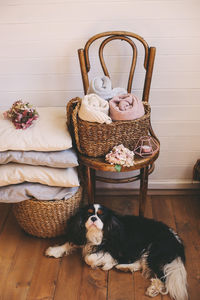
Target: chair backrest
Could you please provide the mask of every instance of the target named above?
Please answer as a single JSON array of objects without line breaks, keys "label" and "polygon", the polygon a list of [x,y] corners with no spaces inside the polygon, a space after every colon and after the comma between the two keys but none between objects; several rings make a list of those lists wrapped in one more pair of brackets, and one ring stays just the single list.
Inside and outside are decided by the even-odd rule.
[{"label": "chair backrest", "polygon": [[135,39],[142,43],[144,50],[145,55],[144,56],[144,61],[145,77],[143,91],[142,100],[148,102],[151,82],[154,62],[156,49],[155,47],[149,47],[147,43],[143,38],[138,35],[134,33],[123,31],[108,31],[95,35],[88,40],[84,48],[78,50],[79,59],[82,77],[84,92],[86,95],[89,85],[88,72],[90,71],[89,50],[92,43],[98,39],[106,37],[100,45],[99,50],[99,57],[100,61],[103,71],[106,76],[110,77],[105,62],[103,55],[103,50],[105,45],[109,42],[116,39],[123,40],[127,42],[131,45],[133,52],[132,61],[128,81],[127,90],[130,94],[131,91],[133,79],[137,58],[137,49],[136,45],[133,40]]}]

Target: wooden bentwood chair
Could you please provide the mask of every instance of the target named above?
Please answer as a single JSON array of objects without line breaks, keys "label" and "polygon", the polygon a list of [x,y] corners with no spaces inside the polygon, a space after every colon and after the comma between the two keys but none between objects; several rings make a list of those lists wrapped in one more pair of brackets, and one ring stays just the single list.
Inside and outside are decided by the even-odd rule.
[{"label": "wooden bentwood chair", "polygon": [[[156,49],[155,47],[149,47],[146,41],[138,35],[130,32],[122,31],[108,31],[110,32],[105,32],[95,35],[89,39],[85,45],[84,49],[79,49],[78,52],[81,71],[84,90],[85,95],[86,94],[89,86],[88,72],[90,71],[89,50],[90,47],[93,42],[100,38],[106,37],[102,42],[99,48],[99,58],[103,71],[106,76],[110,77],[104,60],[103,53],[104,46],[109,42],[113,40],[122,40],[127,42],[131,45],[133,52],[133,56],[128,81],[127,91],[130,93],[137,59],[137,48],[133,40],[135,39],[142,43],[144,50],[144,63],[145,75],[142,100],[148,102],[153,68]],[[158,150],[150,156],[143,158],[136,155],[134,166],[130,167],[122,167],[121,172],[126,172],[140,170],[139,174],[132,177],[120,179],[107,178],[96,176],[95,172],[98,170],[109,172],[117,172],[114,166],[106,162],[103,157],[99,158],[95,158],[89,157],[79,154],[79,163],[84,166],[86,171],[86,178],[88,193],[88,203],[94,203],[95,191],[95,185],[96,181],[101,181],[109,183],[125,183],[140,180],[139,205],[139,215],[144,215],[145,206],[147,197],[148,181],[148,176],[154,171],[154,162],[157,158],[159,154],[159,146]],[[149,130],[149,135],[155,138],[159,142],[150,123]]]}]

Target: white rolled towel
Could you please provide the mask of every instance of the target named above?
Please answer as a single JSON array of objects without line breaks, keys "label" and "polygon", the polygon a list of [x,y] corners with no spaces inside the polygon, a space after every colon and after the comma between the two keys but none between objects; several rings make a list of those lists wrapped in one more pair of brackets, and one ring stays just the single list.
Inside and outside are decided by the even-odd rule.
[{"label": "white rolled towel", "polygon": [[88,94],[90,95],[85,95],[82,100],[81,103],[80,109],[78,113],[80,119],[91,122],[95,122],[102,123],[110,124],[112,121],[110,117],[108,116],[109,112],[109,104],[108,102],[97,95],[95,94]]},{"label": "white rolled towel", "polygon": [[87,94],[94,93],[98,95],[103,98],[103,99],[108,100],[114,97],[115,96],[123,94],[127,94],[127,90],[123,88],[120,87],[112,88],[112,84],[110,78],[106,76],[102,76],[104,77],[94,77],[93,80],[91,80]]}]

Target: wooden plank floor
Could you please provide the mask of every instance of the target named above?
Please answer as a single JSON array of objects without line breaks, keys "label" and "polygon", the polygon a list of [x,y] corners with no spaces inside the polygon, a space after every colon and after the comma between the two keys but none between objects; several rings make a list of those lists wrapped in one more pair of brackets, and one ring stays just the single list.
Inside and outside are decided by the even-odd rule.
[{"label": "wooden plank floor", "polygon": [[[144,300],[151,299],[144,295],[150,281],[144,279],[138,271],[134,274],[121,272],[114,269],[107,272],[98,269],[93,270],[86,265],[81,258],[80,251],[69,256],[58,259],[44,257],[44,250],[50,245],[63,242],[63,238],[47,239],[41,239],[30,236],[24,233],[17,224],[11,210],[11,205],[5,204],[0,204],[0,300],[73,300],[77,299],[86,300],[94,299],[101,300]],[[184,241],[186,248],[186,267],[188,274],[189,290],[190,300],[200,300],[200,197],[193,195],[168,195],[160,196],[156,195],[148,197],[148,202],[146,212],[146,217],[152,217],[158,220],[164,221],[178,232]],[[121,213],[138,213],[138,205],[137,196],[113,196],[98,196],[96,202],[104,204],[113,209]],[[158,300],[169,300],[169,296],[163,296],[159,295],[153,299]]]}]

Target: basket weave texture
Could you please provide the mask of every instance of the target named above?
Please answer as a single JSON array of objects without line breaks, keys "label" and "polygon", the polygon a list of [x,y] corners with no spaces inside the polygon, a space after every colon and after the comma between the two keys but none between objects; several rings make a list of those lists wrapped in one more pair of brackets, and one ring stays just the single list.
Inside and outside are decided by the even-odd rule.
[{"label": "basket weave texture", "polygon": [[110,124],[100,124],[100,123],[84,121],[78,117],[78,113],[81,103],[81,99],[77,97],[69,101],[67,105],[67,121],[68,127],[74,140],[75,145],[80,153],[90,157],[98,157],[105,156],[113,147],[117,145],[121,144],[133,151],[140,137],[148,135],[150,124],[150,106],[147,102],[143,102],[145,111],[145,115],[138,119],[126,121],[114,121]]},{"label": "basket weave texture", "polygon": [[31,199],[21,202],[13,204],[13,211],[16,218],[20,226],[28,233],[34,236],[45,238],[60,236],[65,234],[66,226],[66,222],[69,217],[75,213],[80,206],[82,202],[82,198],[83,190],[81,186],[80,186],[77,192],[70,198],[66,200],[62,200],[42,201]]}]

